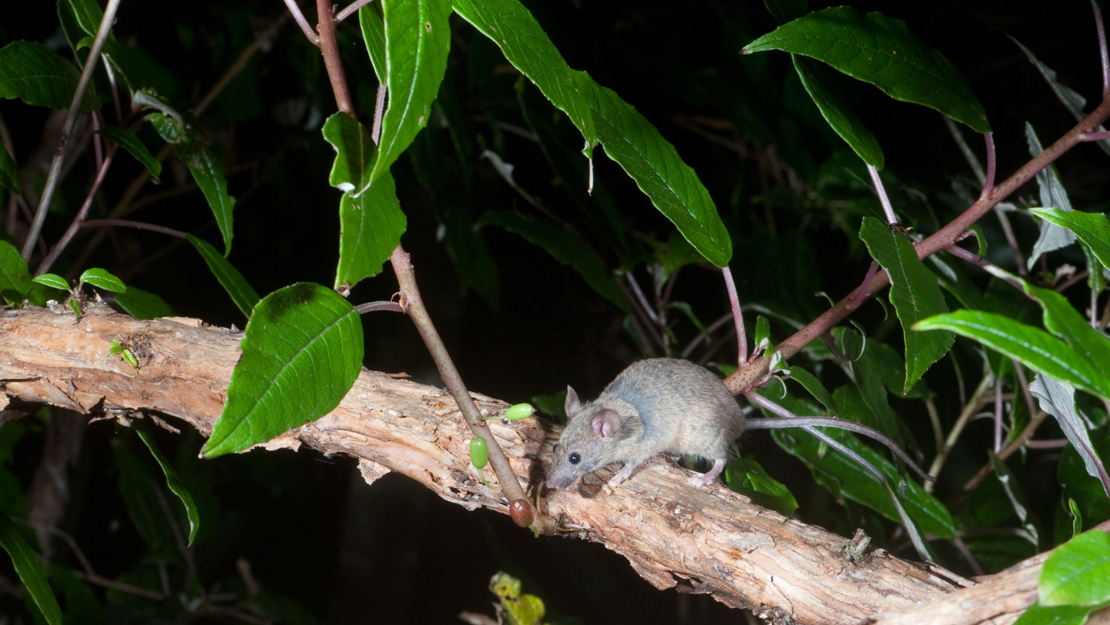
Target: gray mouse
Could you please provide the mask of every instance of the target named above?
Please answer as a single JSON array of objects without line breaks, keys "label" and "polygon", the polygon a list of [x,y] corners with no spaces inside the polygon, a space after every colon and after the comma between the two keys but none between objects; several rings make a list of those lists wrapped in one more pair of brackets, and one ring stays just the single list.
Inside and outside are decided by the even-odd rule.
[{"label": "gray mouse", "polygon": [[554,450],[553,461],[546,483],[549,488],[566,490],[579,478],[612,463],[620,462],[624,465],[609,483],[615,486],[626,480],[641,463],[658,454],[699,456],[713,462],[712,468],[705,473],[688,478],[687,482],[698,488],[714,482],[726,466],[732,443],[747,429],[768,429],[825,426],[847,429],[868,435],[888,446],[921,475],[926,476],[893,441],[872,429],[844,419],[812,417],[784,419],[775,418],[745,419],[737,400],[720,379],[707,369],[686,360],[657,358],[635,362],[618,375],[594,401],[582,403],[574,389],[568,386],[565,406],[568,422]]}]

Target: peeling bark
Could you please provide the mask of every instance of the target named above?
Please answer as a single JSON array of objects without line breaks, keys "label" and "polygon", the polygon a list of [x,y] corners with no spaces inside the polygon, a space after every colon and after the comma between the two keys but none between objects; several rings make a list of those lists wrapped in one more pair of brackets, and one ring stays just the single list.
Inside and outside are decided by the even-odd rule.
[{"label": "peeling bark", "polygon": [[[542,511],[558,519],[567,536],[591,540],[625,556],[637,572],[656,587],[711,594],[726,605],[752,608],[757,615],[776,622],[819,623],[1009,623],[1036,599],[1036,579],[1044,554],[962,590],[942,568],[904,561],[877,549],[854,561],[845,549],[850,540],[766,510],[719,484],[696,490],[685,484],[683,471],[656,458],[616,490],[604,483],[605,474],[587,476],[574,491],[547,492]],[[91,416],[115,415],[122,420],[145,414],[175,416],[208,435],[221,412],[242,334],[185,319],[138,321],[91,302],[79,321],[68,308],[0,310],[0,401],[58,405]],[[484,487],[469,462],[469,432],[451,398],[442,390],[364,369],[350,392],[335,411],[310,424],[292,430],[263,446],[270,449],[307,445],[327,455],[339,453],[357,457],[363,478],[370,483],[393,470],[421,482],[442,498],[470,509],[485,507],[507,514],[509,502],[498,492]],[[525,487],[532,491],[543,479],[541,458],[549,458],[557,430],[531,418],[521,421],[490,421],[491,428]],[[508,407],[505,402],[473,393],[482,414],[494,415]],[[113,339],[132,351],[141,365],[137,370],[109,351]]]}]

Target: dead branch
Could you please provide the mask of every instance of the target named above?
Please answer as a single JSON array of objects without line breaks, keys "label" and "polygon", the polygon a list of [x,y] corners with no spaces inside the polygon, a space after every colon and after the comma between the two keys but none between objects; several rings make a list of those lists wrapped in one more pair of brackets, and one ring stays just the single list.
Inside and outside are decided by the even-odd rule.
[{"label": "dead branch", "polygon": [[[856,560],[845,550],[849,540],[764,509],[719,485],[697,490],[688,487],[680,470],[657,458],[618,489],[609,488],[598,475],[588,476],[576,491],[547,493],[544,512],[558,518],[567,535],[597,542],[627,557],[636,571],[655,586],[709,594],[731,607],[749,607],[768,620],[788,618],[798,623],[904,622],[962,624],[1012,622],[1036,597],[1036,577],[1043,555],[960,591],[941,569],[904,561],[877,549]],[[0,310],[0,410],[9,402],[55,405],[92,416],[117,413],[123,419],[157,413],[181,418],[207,436],[222,409],[242,334],[187,319],[136,320],[91,302],[79,321],[67,307]],[[440,389],[364,370],[340,406],[325,417],[289,432],[265,445],[269,449],[308,446],[328,455],[340,453],[355,457],[368,484],[390,471],[403,472],[447,500],[471,509],[484,507],[507,514],[509,502],[498,492],[485,488],[468,462],[470,433],[449,396]],[[541,458],[549,458],[557,431],[531,418],[520,422],[494,421],[489,423],[524,486],[532,490],[543,480]],[[473,394],[482,413],[490,416],[509,407],[504,401]],[[137,370],[109,351],[111,339],[132,351],[140,362]]]}]

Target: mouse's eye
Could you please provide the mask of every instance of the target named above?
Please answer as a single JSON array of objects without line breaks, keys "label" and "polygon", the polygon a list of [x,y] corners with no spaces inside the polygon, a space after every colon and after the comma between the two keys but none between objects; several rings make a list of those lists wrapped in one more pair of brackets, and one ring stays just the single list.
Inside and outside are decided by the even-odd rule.
[{"label": "mouse's eye", "polygon": [[568,460],[571,464],[575,464],[575,465],[580,463],[582,458],[580,452],[573,452],[568,455]]}]

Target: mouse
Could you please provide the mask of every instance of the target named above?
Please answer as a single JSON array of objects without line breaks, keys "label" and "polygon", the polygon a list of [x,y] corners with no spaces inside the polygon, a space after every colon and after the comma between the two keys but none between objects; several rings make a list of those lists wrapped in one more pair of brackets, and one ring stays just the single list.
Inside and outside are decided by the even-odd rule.
[{"label": "mouse", "polygon": [[844,419],[815,417],[746,419],[740,405],[721,379],[707,369],[687,360],[667,358],[655,358],[637,361],[626,368],[592,401],[582,402],[574,389],[568,385],[565,406],[568,421],[554,449],[552,466],[547,474],[546,486],[556,490],[568,490],[580,477],[613,463],[624,463],[608,484],[616,486],[628,479],[640,464],[659,454],[674,456],[693,455],[712,461],[712,466],[706,473],[688,477],[687,482],[696,488],[716,482],[731,456],[731,444],[749,429],[769,429],[828,426],[851,430],[871,436],[890,447],[920,473],[925,475],[890,439],[870,428]]}]

